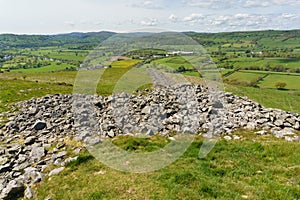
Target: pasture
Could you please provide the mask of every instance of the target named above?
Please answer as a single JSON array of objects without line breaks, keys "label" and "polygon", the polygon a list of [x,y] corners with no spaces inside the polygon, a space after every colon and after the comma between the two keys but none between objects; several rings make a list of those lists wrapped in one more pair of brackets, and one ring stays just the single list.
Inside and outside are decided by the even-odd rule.
[{"label": "pasture", "polygon": [[[199,149],[203,143],[203,138],[197,137],[184,154],[175,162],[165,168],[145,174],[121,172],[110,168],[95,159],[86,151],[81,153],[77,161],[71,162],[63,172],[42,182],[37,185],[37,199],[43,200],[48,197],[64,200],[70,199],[77,200],[85,199],[89,200],[102,199],[137,199],[255,199],[296,199],[300,198],[299,180],[300,176],[299,165],[300,155],[294,152],[300,152],[300,146],[296,143],[286,142],[271,136],[257,136],[252,132],[241,130],[234,133],[241,136],[243,140],[226,141],[221,138],[206,158],[202,159],[198,157]],[[156,136],[149,138],[120,137],[111,140],[114,144],[125,150],[137,153],[148,152],[161,148],[170,142],[167,138]]]},{"label": "pasture", "polygon": [[134,60],[123,60],[115,61],[111,63],[112,68],[127,68],[132,66],[142,61],[140,60],[136,60],[136,59]]}]

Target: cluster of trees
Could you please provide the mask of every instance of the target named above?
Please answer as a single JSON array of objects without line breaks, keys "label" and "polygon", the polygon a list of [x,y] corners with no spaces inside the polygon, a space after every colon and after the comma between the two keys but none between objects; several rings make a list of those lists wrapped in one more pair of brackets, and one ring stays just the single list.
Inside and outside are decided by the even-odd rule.
[{"label": "cluster of trees", "polygon": [[236,85],[250,87],[259,87],[258,85],[259,81],[264,77],[258,77],[249,81],[243,81],[235,79],[225,79],[224,82],[232,85]]},{"label": "cluster of trees", "polygon": [[300,68],[287,68],[281,65],[277,65],[273,67],[269,66],[271,65],[266,65],[262,67],[258,66],[249,66],[243,67],[239,66],[235,66],[232,64],[227,62],[220,66],[220,67],[228,69],[243,70],[251,70],[264,71],[281,72],[296,73],[300,73]]},{"label": "cluster of trees", "polygon": [[[224,81],[229,84],[234,85],[244,86],[249,87],[259,87],[258,85],[259,81],[263,79],[263,77],[258,77],[254,79],[253,79],[250,81],[243,81],[235,79],[230,79],[232,80],[225,79]],[[274,86],[275,86],[276,89],[281,90],[285,90],[285,89],[287,85],[285,82],[276,82]]]}]

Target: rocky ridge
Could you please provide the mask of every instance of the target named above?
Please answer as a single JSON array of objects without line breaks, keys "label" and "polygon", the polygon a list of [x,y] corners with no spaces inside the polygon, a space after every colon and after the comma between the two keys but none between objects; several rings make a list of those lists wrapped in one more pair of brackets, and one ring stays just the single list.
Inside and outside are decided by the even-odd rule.
[{"label": "rocky ridge", "polygon": [[[20,110],[16,112],[8,114],[8,121],[0,128],[0,199],[16,199],[24,194],[27,198],[32,198],[34,194],[32,186],[44,178],[58,173],[63,170],[66,163],[78,159],[67,154],[67,144],[69,140],[81,141],[86,145],[93,145],[101,142],[102,138],[109,138],[124,134],[131,135],[148,135],[159,134],[168,136],[169,132],[178,132],[194,134],[201,134],[205,137],[211,137],[219,134],[227,140],[236,139],[231,133],[236,129],[241,128],[261,130],[256,134],[265,134],[269,132],[278,137],[282,137],[289,141],[300,141],[296,133],[300,130],[300,115],[276,109],[265,108],[257,103],[252,101],[245,97],[239,97],[223,92],[212,92],[208,88],[198,85],[182,84],[166,87],[156,87],[152,90],[139,91],[132,96],[124,93],[105,97],[94,95],[48,95],[41,98],[33,98],[27,101],[20,102],[15,105]],[[73,147],[74,154],[79,154],[80,148]],[[50,166],[57,166],[52,171],[45,170]]]}]

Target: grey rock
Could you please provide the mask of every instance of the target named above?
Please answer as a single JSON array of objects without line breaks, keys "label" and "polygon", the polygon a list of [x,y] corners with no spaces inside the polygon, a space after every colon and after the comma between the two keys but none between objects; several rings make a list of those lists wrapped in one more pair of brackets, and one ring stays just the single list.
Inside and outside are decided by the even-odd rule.
[{"label": "grey rock", "polygon": [[242,138],[236,135],[234,135],[233,138],[234,140],[238,140]]},{"label": "grey rock", "polygon": [[177,140],[173,137],[168,137],[168,139],[172,141],[176,141]]},{"label": "grey rock", "polygon": [[72,152],[76,155],[77,155],[81,152],[81,148],[77,148]]},{"label": "grey rock", "polygon": [[222,103],[220,103],[222,102],[218,100],[214,102],[213,105],[214,108],[223,108],[224,107]]},{"label": "grey rock", "polygon": [[148,136],[153,136],[154,134],[153,130],[149,129],[146,134]]},{"label": "grey rock", "polygon": [[12,145],[9,149],[8,147],[8,151],[7,149],[8,153],[12,154],[16,154],[20,152],[22,149],[22,145],[16,144]]},{"label": "grey rock", "polygon": [[1,166],[6,164],[7,162],[8,164],[9,159],[6,157],[0,156],[0,169],[1,167]]},{"label": "grey rock", "polygon": [[151,114],[152,110],[150,106],[146,106],[146,108],[145,106],[141,112],[143,114]]},{"label": "grey rock", "polygon": [[55,160],[53,164],[56,166],[58,166],[62,164],[62,160],[63,159],[59,158]]},{"label": "grey rock", "polygon": [[284,124],[283,120],[278,119],[273,123],[277,126],[283,126],[283,122]]},{"label": "grey rock", "polygon": [[292,117],[288,118],[287,117],[286,121],[291,124],[295,124],[296,122],[294,118]]},{"label": "grey rock", "polygon": [[297,121],[297,123],[296,121],[293,127],[294,129],[299,130],[300,128],[300,122]]},{"label": "grey rock", "polygon": [[38,107],[33,107],[35,108],[31,108],[28,113],[29,116],[32,116],[37,114],[40,110]]},{"label": "grey rock", "polygon": [[67,154],[67,152],[65,151],[61,151],[63,152],[60,152],[54,157],[58,158],[62,158],[66,156]]},{"label": "grey rock", "polygon": [[250,122],[248,123],[247,124],[246,129],[252,130],[256,129],[256,123]]},{"label": "grey rock", "polygon": [[111,130],[108,132],[108,136],[112,138],[115,137],[115,134],[113,130]]},{"label": "grey rock", "polygon": [[26,161],[26,162],[20,164],[16,164],[18,165],[16,166],[11,170],[19,172],[23,170],[29,166],[30,166],[29,162]]},{"label": "grey rock", "polygon": [[11,168],[11,167],[10,163],[8,163],[4,165],[0,165],[0,173],[8,172]]},{"label": "grey rock", "polygon": [[88,137],[84,139],[84,143],[88,145],[96,145],[101,143],[100,139],[98,138],[100,137]]},{"label": "grey rock", "polygon": [[266,135],[267,133],[267,131],[263,130],[259,130],[261,131],[254,132],[258,135]]},{"label": "grey rock", "polygon": [[45,151],[44,147],[33,147],[30,153],[30,159],[36,161],[36,162],[41,160],[42,157],[45,156],[46,151]]},{"label": "grey rock", "polygon": [[287,136],[284,137],[285,141],[291,142],[294,141],[294,138]]},{"label": "grey rock", "polygon": [[16,200],[24,195],[24,191],[25,189],[24,185],[21,181],[17,180],[12,180],[7,184],[6,188],[3,189],[1,195],[0,194],[0,199],[7,200]]},{"label": "grey rock", "polygon": [[232,140],[232,137],[230,136],[224,136],[224,139],[228,141]]},{"label": "grey rock", "polygon": [[43,174],[40,172],[39,171],[37,168],[31,167],[29,167],[25,169],[24,178],[25,180],[30,182],[30,183],[34,184],[41,181],[43,178]]},{"label": "grey rock", "polygon": [[24,190],[24,194],[25,198],[29,199],[33,199],[35,195],[34,191],[33,190],[33,189],[28,186],[27,185],[25,192]]},{"label": "grey rock", "polygon": [[65,143],[61,142],[59,142],[56,146],[57,149],[61,149],[61,148],[65,147]]},{"label": "grey rock", "polygon": [[51,176],[55,175],[59,173],[65,169],[65,167],[59,167],[61,168],[57,168],[53,170],[49,173],[49,176]]},{"label": "grey rock", "polygon": [[[5,149],[4,149],[0,147],[0,155],[4,155],[5,153]],[[1,164],[1,163],[0,162],[0,164]]]},{"label": "grey rock", "polygon": [[36,136],[29,136],[31,137],[27,137],[24,142],[25,145],[30,145],[34,143],[36,139]]},{"label": "grey rock", "polygon": [[42,130],[47,127],[45,126],[48,125],[44,122],[42,121],[38,121],[34,123],[36,124],[33,125],[33,129],[38,130]]},{"label": "grey rock", "polygon": [[0,194],[1,196],[1,191],[5,188],[7,184],[7,180],[5,178],[1,178],[0,181]]},{"label": "grey rock", "polygon": [[78,158],[78,156],[74,157],[72,157],[65,159],[63,163],[62,162],[62,166],[64,166],[69,163],[77,160]]}]

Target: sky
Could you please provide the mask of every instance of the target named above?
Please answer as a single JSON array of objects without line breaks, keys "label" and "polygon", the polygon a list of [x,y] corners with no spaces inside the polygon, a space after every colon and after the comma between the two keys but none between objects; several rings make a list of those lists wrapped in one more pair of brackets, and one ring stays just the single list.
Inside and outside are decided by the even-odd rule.
[{"label": "sky", "polygon": [[300,29],[300,0],[0,0],[0,33],[29,34],[53,34],[75,32],[87,32],[104,31],[129,32],[158,30],[167,31],[186,31],[209,32],[221,32],[255,30],[269,30],[267,29],[281,30]]}]

